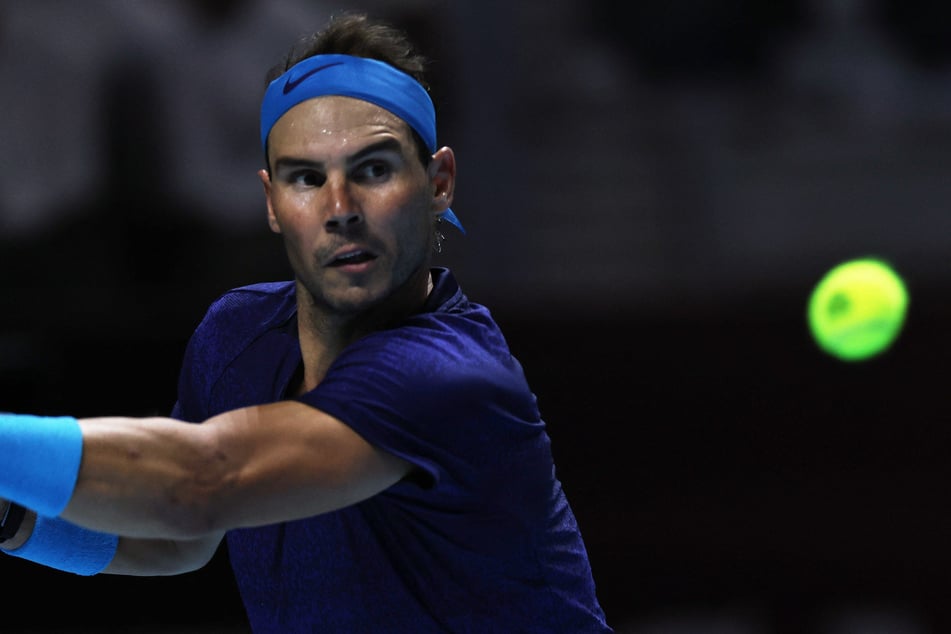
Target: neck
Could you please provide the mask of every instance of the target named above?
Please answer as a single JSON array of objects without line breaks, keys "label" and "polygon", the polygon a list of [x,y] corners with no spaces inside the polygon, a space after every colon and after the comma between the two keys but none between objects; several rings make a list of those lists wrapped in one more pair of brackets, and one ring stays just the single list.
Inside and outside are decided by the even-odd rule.
[{"label": "neck", "polygon": [[304,369],[304,373],[300,392],[310,391],[321,381],[332,363],[347,346],[370,333],[386,329],[400,322],[421,309],[433,287],[432,278],[427,268],[423,279],[414,278],[381,303],[365,311],[353,313],[341,313],[316,304],[311,296],[301,284],[297,283],[298,327]]}]

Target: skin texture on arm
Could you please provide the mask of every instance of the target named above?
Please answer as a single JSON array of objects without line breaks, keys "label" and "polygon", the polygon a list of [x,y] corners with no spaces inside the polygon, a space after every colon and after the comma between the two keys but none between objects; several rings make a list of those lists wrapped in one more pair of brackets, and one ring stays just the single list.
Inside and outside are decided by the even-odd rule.
[{"label": "skin texture on arm", "polygon": [[[115,556],[102,573],[128,575],[175,575],[199,569],[212,559],[227,529],[302,518],[356,503],[394,484],[409,472],[409,462],[377,449],[341,422],[311,407],[292,400],[231,411],[197,425],[166,418],[141,419],[115,417],[80,419],[83,436],[83,455],[75,491],[61,517],[85,528],[120,535]],[[37,516],[28,510],[18,532],[1,547],[13,551],[29,538]]]},{"label": "skin texture on arm", "polygon": [[105,574],[148,576],[161,576],[181,574],[197,570],[206,565],[214,555],[224,535],[222,532],[201,538],[190,540],[144,539],[122,537],[119,541],[116,553],[111,562],[101,573]]},{"label": "skin texture on arm", "polygon": [[[207,564],[214,555],[224,535],[218,532],[199,539],[185,540],[120,538],[114,556],[102,573],[107,574],[154,576],[176,575],[196,570]],[[0,549],[14,551],[25,544],[32,534],[38,517],[33,510],[27,510],[16,534],[0,545]],[[2,499],[2,508],[6,509],[7,501]]]},{"label": "skin texture on arm", "polygon": [[[297,519],[337,509],[362,500],[391,486],[409,473],[410,463],[372,446],[339,420],[297,401],[284,401],[226,412],[197,425],[164,418],[138,419],[113,417],[80,419],[84,441],[83,457],[74,494],[61,517],[82,526],[123,536],[160,540],[206,540],[216,544],[225,530]],[[130,546],[129,560],[136,560]]]}]

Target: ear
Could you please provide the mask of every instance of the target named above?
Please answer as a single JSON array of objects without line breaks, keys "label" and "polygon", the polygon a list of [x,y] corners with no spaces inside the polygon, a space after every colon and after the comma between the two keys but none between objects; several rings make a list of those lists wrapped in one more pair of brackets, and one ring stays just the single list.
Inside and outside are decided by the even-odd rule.
[{"label": "ear", "polygon": [[433,208],[437,214],[442,212],[449,208],[453,200],[456,176],[456,164],[453,150],[448,147],[441,147],[434,155],[427,169],[430,181],[434,187]]},{"label": "ear", "polygon": [[272,186],[269,174],[267,170],[262,168],[257,172],[263,186],[266,200],[268,222],[269,226],[274,233],[281,234],[281,228],[274,213],[271,194]]}]

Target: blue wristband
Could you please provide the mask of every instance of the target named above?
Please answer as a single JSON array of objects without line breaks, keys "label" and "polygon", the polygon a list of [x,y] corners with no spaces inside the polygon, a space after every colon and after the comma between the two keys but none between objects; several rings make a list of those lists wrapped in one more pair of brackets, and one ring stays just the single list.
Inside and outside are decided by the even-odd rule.
[{"label": "blue wristband", "polygon": [[83,444],[82,430],[74,417],[45,417],[0,413],[0,455],[4,456],[3,472],[0,476],[0,498],[4,498],[35,510],[41,515],[56,516],[60,514],[71,499],[78,476]]},{"label": "blue wristband", "polygon": [[38,515],[31,535],[24,544],[14,550],[4,551],[10,555],[25,559],[64,571],[86,576],[94,575],[102,571],[111,561],[115,554],[118,543],[118,536],[111,534],[98,532],[83,528],[60,518],[52,518]]}]

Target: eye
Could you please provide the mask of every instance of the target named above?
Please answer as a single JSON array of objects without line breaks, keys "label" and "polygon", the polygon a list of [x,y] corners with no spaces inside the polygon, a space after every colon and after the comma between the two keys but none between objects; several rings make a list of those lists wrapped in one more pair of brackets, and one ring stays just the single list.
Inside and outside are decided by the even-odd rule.
[{"label": "eye", "polygon": [[358,165],[353,173],[353,177],[356,181],[364,183],[371,183],[385,181],[394,170],[389,162],[378,159],[366,161]]},{"label": "eye", "polygon": [[299,170],[289,173],[286,182],[299,187],[320,187],[326,181],[326,177],[322,174],[313,170]]}]

